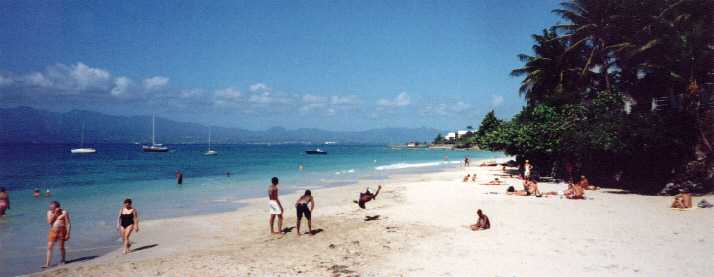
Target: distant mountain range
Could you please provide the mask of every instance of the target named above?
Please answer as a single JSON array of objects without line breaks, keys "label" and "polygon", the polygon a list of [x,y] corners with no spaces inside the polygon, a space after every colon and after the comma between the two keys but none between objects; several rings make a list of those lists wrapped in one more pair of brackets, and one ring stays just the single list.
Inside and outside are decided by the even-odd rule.
[{"label": "distant mountain range", "polygon": [[[40,110],[28,107],[0,109],[0,143],[80,143],[82,124],[85,125],[85,144],[104,143],[145,143],[151,141],[151,116],[117,116],[88,111],[76,110],[62,113]],[[441,131],[431,128],[385,128],[351,132],[333,131],[306,128],[290,130],[276,126],[261,132],[236,128],[212,127],[213,142],[218,144],[239,143],[322,143],[326,141],[335,141],[339,143],[368,144],[396,144],[411,141],[431,141]],[[208,126],[195,123],[179,122],[157,117],[157,139],[159,143],[175,144],[207,143]]]}]

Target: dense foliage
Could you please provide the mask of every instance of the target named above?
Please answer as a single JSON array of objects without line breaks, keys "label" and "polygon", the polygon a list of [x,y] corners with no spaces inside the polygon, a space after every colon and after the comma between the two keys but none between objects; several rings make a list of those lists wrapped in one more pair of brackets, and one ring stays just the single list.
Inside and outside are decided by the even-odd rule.
[{"label": "dense foliage", "polygon": [[[712,126],[710,111],[701,105],[701,96],[712,89],[706,85],[714,78],[714,0],[653,0],[631,1],[597,0],[571,0],[552,12],[562,17],[564,23],[553,26],[534,36],[533,55],[522,54],[518,56],[525,66],[512,70],[512,76],[523,77],[520,93],[525,97],[527,106],[510,121],[499,122],[491,112],[486,116],[478,132],[478,142],[481,148],[503,151],[534,163],[541,174],[569,178],[576,174],[583,174],[602,185],[620,186],[642,192],[656,192],[667,182],[686,178],[689,163],[699,157],[711,165],[712,154],[706,134]],[[652,110],[653,98],[667,97],[664,106]],[[711,172],[698,182],[711,182]],[[704,149],[705,154],[695,158],[695,153]]]}]

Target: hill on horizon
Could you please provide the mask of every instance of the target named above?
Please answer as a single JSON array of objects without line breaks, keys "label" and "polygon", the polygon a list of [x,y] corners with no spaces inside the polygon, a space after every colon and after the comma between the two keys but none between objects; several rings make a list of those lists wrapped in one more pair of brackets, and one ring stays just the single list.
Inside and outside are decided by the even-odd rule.
[{"label": "hill on horizon", "polygon": [[[19,143],[79,143],[81,139],[82,125],[85,126],[85,144],[104,143],[146,143],[151,141],[151,116],[119,116],[90,111],[74,110],[62,113],[43,110],[23,106],[12,108],[0,108],[0,143],[8,144]],[[222,127],[211,127],[213,142],[217,144],[248,143],[322,143],[326,141],[335,141],[341,143],[368,144],[397,144],[412,141],[431,141],[437,134],[445,132],[432,128],[383,128],[360,131],[333,131],[310,128],[288,129],[281,127],[274,127],[261,131]],[[206,143],[209,127],[203,124],[182,122],[156,117],[156,138],[159,143],[176,144]]]}]

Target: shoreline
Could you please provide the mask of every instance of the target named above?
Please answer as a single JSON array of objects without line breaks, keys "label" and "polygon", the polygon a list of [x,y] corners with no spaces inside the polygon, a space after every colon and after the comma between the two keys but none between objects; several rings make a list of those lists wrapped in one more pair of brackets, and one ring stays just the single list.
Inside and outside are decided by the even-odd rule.
[{"label": "shoreline", "polygon": [[[565,200],[554,197],[544,198],[504,196],[505,186],[481,186],[459,180],[467,173],[477,173],[482,184],[497,176],[510,184],[518,182],[501,173],[496,167],[449,168],[440,172],[393,175],[382,181],[367,180],[344,186],[312,190],[316,203],[313,227],[321,230],[317,235],[297,237],[294,230],[284,235],[269,235],[266,199],[254,198],[241,201],[245,206],[233,212],[143,221],[141,233],[132,235],[136,252],[121,256],[119,248],[102,256],[36,273],[28,276],[103,276],[148,275],[191,276],[211,271],[212,276],[305,274],[309,276],[340,275],[392,276],[397,275],[472,275],[477,267],[479,274],[493,276],[548,275],[556,272],[583,275],[704,275],[714,269],[705,256],[714,244],[705,238],[714,223],[705,208],[682,212],[669,209],[670,197],[632,195],[609,189],[586,193],[592,200]],[[383,192],[363,210],[350,202],[368,185],[375,189],[377,182],[384,183]],[[474,233],[464,227],[475,222],[473,214],[480,207],[492,219],[492,230]],[[298,193],[280,195],[285,211],[285,227],[295,226],[295,210],[292,205]],[[664,251],[650,259],[639,258],[649,247]],[[564,184],[540,183],[543,191],[562,189]],[[667,249],[690,249],[680,257]],[[669,226],[653,226],[650,232],[647,227],[658,222],[673,224]],[[376,220],[365,221],[366,216],[379,216]],[[693,216],[698,220],[684,220]],[[273,266],[278,259],[281,266]]]}]

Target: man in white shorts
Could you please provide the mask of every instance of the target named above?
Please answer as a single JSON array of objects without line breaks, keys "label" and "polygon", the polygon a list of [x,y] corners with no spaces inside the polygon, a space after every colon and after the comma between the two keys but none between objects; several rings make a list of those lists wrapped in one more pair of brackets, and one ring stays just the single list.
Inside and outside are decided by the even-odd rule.
[{"label": "man in white shorts", "polygon": [[[272,234],[280,234],[282,230],[283,216],[283,208],[280,201],[278,197],[278,185],[279,181],[277,177],[273,177],[271,180],[271,184],[268,189],[269,204],[270,216],[270,230]],[[277,233],[274,229],[274,223],[276,215],[278,218],[278,230]]]}]

